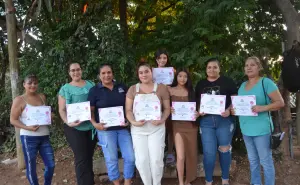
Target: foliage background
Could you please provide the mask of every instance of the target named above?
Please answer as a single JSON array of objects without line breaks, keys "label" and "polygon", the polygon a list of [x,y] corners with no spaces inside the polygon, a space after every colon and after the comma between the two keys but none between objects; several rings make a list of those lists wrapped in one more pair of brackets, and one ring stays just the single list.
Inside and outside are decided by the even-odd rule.
[{"label": "foliage background", "polygon": [[[152,1],[138,0],[91,0],[67,1],[57,0],[50,1],[44,0],[36,0],[37,4],[33,6],[32,1],[26,0],[15,1],[15,6],[17,10],[16,16],[18,23],[19,53],[20,73],[22,78],[28,74],[33,73],[38,74],[40,91],[46,94],[49,103],[52,107],[56,116],[52,130],[52,140],[55,147],[62,147],[65,143],[60,120],[57,111],[57,92],[61,86],[69,81],[67,70],[69,62],[79,62],[82,66],[84,73],[84,78],[97,82],[98,66],[102,63],[111,63],[114,69],[116,79],[130,85],[136,82],[135,67],[138,61],[143,58],[155,65],[154,52],[159,48],[165,48],[169,51],[171,63],[175,68],[186,67],[191,72],[194,83],[205,76],[205,70],[204,61],[211,57],[218,57],[221,61],[222,73],[234,79],[238,86],[244,80],[243,67],[245,58],[252,55],[257,55],[264,61],[275,62],[270,65],[266,65],[267,71],[277,81],[281,69],[276,61],[281,53],[281,44],[284,32],[283,19],[272,0],[156,0]],[[6,26],[2,22],[4,15],[4,3],[0,1],[1,49],[0,57],[2,72],[0,98],[0,129],[4,130],[7,136],[6,142],[2,147],[2,151],[14,151],[13,129],[9,124],[9,112],[11,100],[9,80],[5,75],[8,71],[7,66],[7,51]],[[241,135],[238,131],[234,140],[235,147],[242,149]],[[299,11],[299,1],[294,1],[294,5]],[[83,13],[83,6],[88,3],[87,11]]]}]

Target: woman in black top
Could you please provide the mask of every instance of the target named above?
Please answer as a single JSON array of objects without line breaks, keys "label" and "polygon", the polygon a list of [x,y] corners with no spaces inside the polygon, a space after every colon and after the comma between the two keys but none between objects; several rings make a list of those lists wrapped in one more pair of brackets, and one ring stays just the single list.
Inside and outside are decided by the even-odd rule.
[{"label": "woman in black top", "polygon": [[201,94],[220,95],[226,95],[226,102],[225,111],[221,115],[217,115],[205,114],[200,112],[201,119],[200,120],[200,133],[202,141],[204,159],[203,160],[204,167],[205,173],[206,185],[211,185],[213,180],[212,178],[214,169],[217,151],[219,152],[219,159],[222,171],[222,185],[229,185],[229,172],[231,161],[231,143],[235,128],[235,124],[230,114],[231,99],[231,95],[237,94],[237,89],[235,84],[232,79],[220,75],[220,63],[217,59],[213,58],[207,61],[206,70],[207,78],[199,81],[196,87],[197,108],[200,104],[201,98]]}]

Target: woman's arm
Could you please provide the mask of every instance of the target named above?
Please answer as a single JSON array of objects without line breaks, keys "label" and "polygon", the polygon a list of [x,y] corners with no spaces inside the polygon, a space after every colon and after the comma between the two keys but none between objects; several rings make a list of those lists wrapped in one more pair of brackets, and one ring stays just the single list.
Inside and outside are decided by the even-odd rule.
[{"label": "woman's arm", "polygon": [[160,120],[154,120],[153,119],[152,124],[157,125],[159,125],[165,123],[165,122],[169,116],[171,111],[170,106],[170,101],[168,98],[167,100],[163,100],[162,107],[163,105],[163,110],[162,115]]},{"label": "woman's arm", "polygon": [[59,111],[60,116],[64,123],[67,123],[67,119],[66,106],[66,101],[63,97],[59,95],[58,97],[58,101]]},{"label": "woman's arm", "polygon": [[199,114],[198,117],[201,116],[205,116],[206,114],[202,112],[202,113],[200,112],[201,96],[201,81],[199,81],[196,86],[195,90],[196,106],[196,110]]},{"label": "woman's arm", "polygon": [[74,122],[70,123],[68,123],[67,118],[66,105],[66,101],[63,97],[59,95],[58,98],[59,112],[60,116],[64,123],[65,123],[69,126],[71,127],[75,127],[81,124],[82,123],[78,120]]},{"label": "woman's arm", "polygon": [[95,106],[92,106],[90,107],[91,111],[91,120],[90,120],[93,126],[98,130],[104,130],[107,128],[104,127],[105,123],[97,123],[95,119]]},{"label": "woman's arm", "polygon": [[133,113],[133,100],[127,97],[126,96],[125,111],[126,117],[131,124],[133,124],[135,121]]},{"label": "woman's arm", "polygon": [[32,131],[34,131],[38,130],[39,126],[38,125],[34,126],[27,126],[22,123],[19,119],[21,115],[23,110],[22,109],[22,105],[24,100],[20,97],[16,97],[13,102],[11,109],[10,118],[10,123],[15,127],[24,129]]},{"label": "woman's arm", "polygon": [[45,94],[40,94],[40,96],[45,104],[46,106],[47,104],[47,100]]},{"label": "woman's arm", "polygon": [[267,95],[271,99],[271,103],[267,105],[261,106],[253,106],[252,109],[254,112],[259,112],[274,111],[278,110],[283,107],[284,107],[285,104],[283,99],[279,91],[280,90],[276,90]]},{"label": "woman's arm", "polygon": [[285,106],[284,100],[283,99],[279,91],[280,90],[276,90],[276,91],[269,94],[268,95],[271,100],[272,103],[268,105],[266,105],[266,110],[269,111],[274,111],[278,110],[283,107]]},{"label": "woman's arm", "polygon": [[199,109],[200,107],[200,89],[199,91],[200,86],[200,82],[198,82],[195,88],[195,92],[196,106],[196,110],[199,111],[201,110]]},{"label": "woman's arm", "polygon": [[168,86],[167,87],[168,91],[170,95],[171,98],[172,95],[172,87]]},{"label": "woman's arm", "polygon": [[[234,80],[230,78],[229,79],[229,84],[230,84],[228,88],[230,89],[230,96],[237,96],[238,94],[238,88]],[[228,117],[231,113],[232,107],[232,101],[231,103],[225,111],[225,116],[221,115],[224,117]],[[231,98],[230,99],[231,101]]]},{"label": "woman's arm", "polygon": [[161,120],[163,123],[166,121],[169,116],[171,111],[170,106],[170,99],[166,99],[168,100],[163,100],[163,111],[162,115]]},{"label": "woman's arm", "polygon": [[161,119],[156,121],[152,121],[152,124],[157,125],[165,123],[165,122],[169,116],[171,111],[170,106],[170,94],[168,90],[167,86],[163,85],[161,85],[158,87],[159,91],[157,94],[160,98],[158,99],[162,99],[162,106],[163,110],[162,114]]},{"label": "woman's arm", "polygon": [[132,125],[137,126],[143,126],[145,122],[144,120],[140,121],[136,121],[133,114],[133,100],[127,97],[126,96],[125,110],[127,119]]}]

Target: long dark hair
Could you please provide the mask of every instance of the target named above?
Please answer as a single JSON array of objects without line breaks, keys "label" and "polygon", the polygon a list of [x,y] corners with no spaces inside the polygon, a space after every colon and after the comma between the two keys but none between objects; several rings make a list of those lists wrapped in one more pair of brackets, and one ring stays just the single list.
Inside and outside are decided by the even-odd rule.
[{"label": "long dark hair", "polygon": [[180,72],[183,72],[187,74],[187,82],[185,83],[185,87],[188,92],[188,100],[191,101],[195,101],[195,92],[193,88],[191,77],[190,78],[190,73],[184,68],[177,70],[175,76],[175,77],[171,86],[172,87],[176,87],[178,84],[177,76],[178,76]]},{"label": "long dark hair", "polygon": [[[166,49],[158,49],[155,53],[155,60],[156,60],[161,56],[159,55],[165,54],[167,57],[167,64],[166,62],[165,67],[170,67],[170,62],[169,55]],[[157,66],[158,66],[157,61],[155,61]]]}]

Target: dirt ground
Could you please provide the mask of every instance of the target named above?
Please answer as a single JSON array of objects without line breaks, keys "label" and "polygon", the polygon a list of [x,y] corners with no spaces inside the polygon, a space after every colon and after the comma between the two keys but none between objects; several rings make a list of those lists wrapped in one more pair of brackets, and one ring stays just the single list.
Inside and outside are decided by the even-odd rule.
[{"label": "dirt ground", "polygon": [[[68,148],[64,148],[59,150],[55,152],[56,165],[55,172],[52,185],[76,185],[74,167],[72,151]],[[300,155],[298,155],[296,159],[292,160],[288,160],[276,162],[276,185],[300,185]],[[21,171],[17,169],[17,164],[13,164],[9,165],[0,164],[0,185],[28,185],[28,183],[25,174],[25,170]],[[231,185],[249,185],[249,167],[246,156],[234,157],[236,161],[236,167],[235,171],[231,175]],[[39,158],[38,163],[37,171],[40,182],[40,184],[43,184],[43,165],[41,160]],[[174,185],[178,184],[177,179],[163,179],[162,185]],[[100,181],[98,176],[96,176],[95,179],[97,185],[107,185],[111,183],[102,181]],[[204,185],[204,178],[199,178],[192,184],[199,185]],[[215,177],[214,181],[214,185],[221,185],[220,177]],[[134,185],[142,185],[141,179],[134,179],[133,182]],[[12,157],[7,154],[5,155],[0,155],[0,161]],[[300,148],[295,148],[298,150],[298,154],[300,154]]]}]

